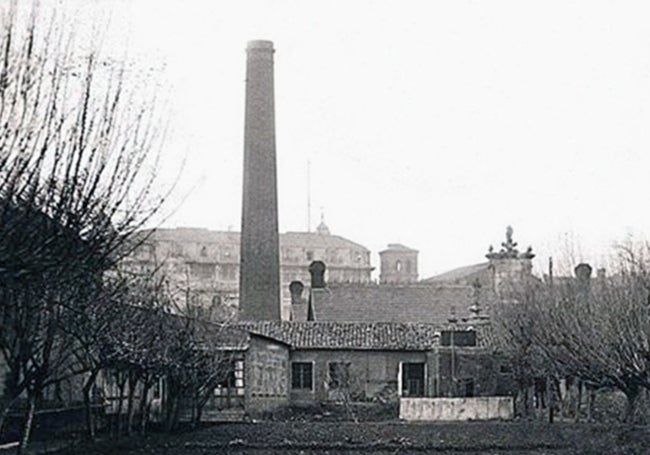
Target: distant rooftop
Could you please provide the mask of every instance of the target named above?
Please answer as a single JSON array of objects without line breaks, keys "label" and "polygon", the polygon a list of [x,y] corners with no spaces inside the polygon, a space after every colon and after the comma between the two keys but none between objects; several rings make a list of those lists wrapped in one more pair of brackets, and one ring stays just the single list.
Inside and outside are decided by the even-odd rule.
[{"label": "distant rooftop", "polygon": [[380,252],[380,254],[385,252],[392,251],[397,251],[406,252],[404,251],[413,252],[417,252],[418,250],[408,247],[402,244],[396,243],[390,243],[392,244],[388,244],[388,248]]},{"label": "distant rooftop", "polygon": [[238,327],[251,333],[264,336],[287,344],[295,349],[330,349],[393,350],[428,350],[437,345],[440,328],[430,324],[402,323],[344,322],[309,322],[263,321],[251,323],[237,324]]},{"label": "distant rooftop", "polygon": [[[155,230],[152,235],[151,239],[158,241],[170,241],[194,243],[234,243],[238,244],[240,241],[240,232],[236,231],[220,231],[203,228],[181,227],[176,228],[160,228]],[[285,245],[290,246],[322,248],[350,248],[367,251],[367,248],[357,243],[340,236],[327,234],[321,228],[321,232],[292,232],[280,233],[279,237],[281,246]],[[148,233],[152,231],[143,231],[143,233]]]},{"label": "distant rooftop", "polygon": [[[325,289],[312,289],[312,306],[315,320],[319,322],[381,322],[404,323],[416,321],[429,324],[445,324],[452,315],[460,319],[471,316],[469,310],[475,300],[475,290],[472,286],[443,284],[438,285],[426,284],[421,285],[413,284],[396,285],[390,284],[344,284],[339,285],[330,285]],[[306,305],[296,305],[296,312],[305,312]],[[296,314],[296,320],[306,320],[306,315]]]},{"label": "distant rooftop", "polygon": [[475,264],[456,268],[438,275],[421,280],[421,283],[452,282],[466,279],[487,269],[489,265],[488,261],[483,263]]}]

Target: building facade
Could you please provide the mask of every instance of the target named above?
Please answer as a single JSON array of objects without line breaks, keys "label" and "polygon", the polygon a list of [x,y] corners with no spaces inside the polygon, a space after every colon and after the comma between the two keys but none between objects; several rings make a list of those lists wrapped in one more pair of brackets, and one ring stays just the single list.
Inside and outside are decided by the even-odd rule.
[{"label": "building facade", "polygon": [[[239,232],[219,231],[196,228],[174,228],[142,233],[144,240],[122,264],[126,269],[136,272],[154,271],[165,278],[170,293],[181,309],[190,307],[203,309],[210,318],[221,319],[234,316],[238,305],[238,297],[240,254],[240,236]],[[290,301],[289,284],[293,281],[310,282],[309,264],[315,260],[326,261],[328,265],[327,280],[333,283],[371,283],[370,251],[361,245],[339,236],[330,234],[328,229],[322,224],[316,232],[289,232],[280,234],[280,273],[282,300],[282,319],[289,319]]]},{"label": "building facade", "polygon": [[248,334],[248,341],[242,351],[241,383],[232,385],[232,390],[222,390],[217,396],[242,397],[238,400],[212,400],[207,414],[218,418],[234,409],[253,414],[288,405],[308,405],[326,402],[383,401],[393,400],[399,397],[465,397],[488,396],[506,393],[512,378],[500,368],[502,360],[492,355],[485,342],[485,330],[465,326],[455,328],[455,341],[443,327],[437,325],[413,323],[303,322],[281,322],[266,321],[238,324],[239,328]]}]

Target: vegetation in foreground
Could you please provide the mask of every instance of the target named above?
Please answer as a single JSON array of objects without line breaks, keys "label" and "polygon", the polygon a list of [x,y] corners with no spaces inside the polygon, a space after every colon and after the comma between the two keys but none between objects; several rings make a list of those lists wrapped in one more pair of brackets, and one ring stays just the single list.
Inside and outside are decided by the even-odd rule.
[{"label": "vegetation in foreground", "polygon": [[190,454],[231,454],[256,453],[260,454],[337,453],[456,453],[601,454],[640,454],[650,452],[650,428],[626,425],[576,424],[551,425],[539,422],[515,422],[417,423],[389,422],[368,422],[357,424],[350,422],[271,422],[219,424],[174,435],[158,434],[121,440],[100,441],[92,447],[81,445],[56,452],[62,455],[74,455],[92,453],[129,455],[149,453],[181,455]]}]

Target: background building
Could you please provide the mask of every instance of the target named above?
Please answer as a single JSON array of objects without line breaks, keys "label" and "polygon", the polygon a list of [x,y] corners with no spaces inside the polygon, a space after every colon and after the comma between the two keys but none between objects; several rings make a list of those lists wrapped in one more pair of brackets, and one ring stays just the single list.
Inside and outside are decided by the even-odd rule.
[{"label": "background building", "polygon": [[400,244],[389,244],[387,249],[379,252],[381,265],[380,274],[380,283],[385,284],[396,284],[415,283],[418,279],[418,251]]},{"label": "background building", "polygon": [[[223,318],[234,314],[238,304],[238,289],[240,254],[240,232],[216,231],[198,228],[176,228],[142,232],[146,239],[124,263],[125,268],[134,272],[156,270],[158,274],[166,279],[169,290],[180,308],[185,308],[187,304],[206,312],[213,318]],[[309,264],[316,259],[328,263],[327,280],[332,283],[371,283],[370,251],[363,246],[345,238],[331,234],[323,222],[316,232],[289,232],[280,234],[280,267],[282,302],[282,319],[289,319],[290,296],[289,285],[292,281],[310,282]]]}]

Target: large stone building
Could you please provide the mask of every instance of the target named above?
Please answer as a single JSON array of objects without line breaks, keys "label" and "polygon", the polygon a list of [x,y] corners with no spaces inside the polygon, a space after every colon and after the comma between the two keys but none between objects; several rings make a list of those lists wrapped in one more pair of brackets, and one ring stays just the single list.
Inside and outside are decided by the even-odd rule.
[{"label": "large stone building", "polygon": [[[331,282],[324,278],[316,277],[316,285],[313,276],[306,286],[294,286],[290,318],[295,321],[344,322],[384,322],[445,324],[450,320],[456,319],[460,321],[487,317],[492,305],[505,300],[516,298],[522,289],[522,285],[541,282],[532,273],[532,248],[520,253],[513,239],[513,228],[507,227],[505,240],[497,252],[491,246],[486,256],[488,261],[459,268],[417,282],[417,251],[402,245],[391,244],[388,249],[381,252],[380,283],[348,282]],[[330,266],[324,261],[323,265],[313,270],[327,270]],[[299,292],[307,288],[309,292]]]},{"label": "large stone building", "polygon": [[[170,292],[181,309],[189,307],[199,308],[216,318],[233,315],[238,305],[238,292],[240,256],[240,236],[239,232],[219,231],[197,228],[174,228],[142,233],[146,239],[124,263],[125,267],[135,272],[156,270],[159,275],[165,277]],[[289,232],[280,234],[280,271],[282,295],[282,319],[288,319],[290,302],[289,284],[293,281],[309,282],[309,265],[312,261],[320,260],[329,264],[326,279],[331,283],[371,283],[370,250],[352,241],[330,233],[323,222],[316,232]]]}]

